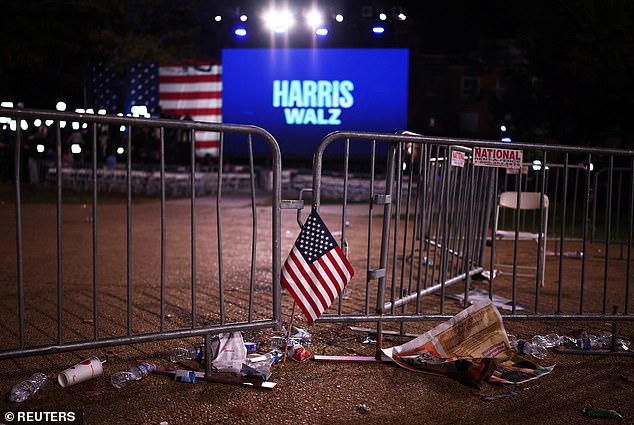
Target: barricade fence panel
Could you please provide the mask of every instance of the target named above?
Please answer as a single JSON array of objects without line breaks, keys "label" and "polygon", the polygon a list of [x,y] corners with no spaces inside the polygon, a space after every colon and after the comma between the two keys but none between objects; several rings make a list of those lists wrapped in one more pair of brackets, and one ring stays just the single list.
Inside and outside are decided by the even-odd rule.
[{"label": "barricade fence panel", "polygon": [[[17,121],[16,132],[5,131],[5,139],[12,147],[13,182],[5,185],[1,223],[0,284],[3,288],[0,334],[0,359],[13,357],[196,336],[209,337],[212,333],[280,327],[280,195],[281,157],[277,142],[266,130],[251,126],[24,110],[0,109],[0,115]],[[187,163],[169,170],[166,135],[188,133],[191,141],[195,130],[219,132],[221,141],[215,164],[203,171],[189,141]],[[46,168],[46,180],[32,186],[23,168],[29,162],[24,149],[14,148],[32,142],[21,130],[21,121],[49,121],[51,156]],[[126,136],[117,168],[109,169],[98,157],[100,131],[106,126],[121,127]],[[146,128],[157,133],[157,156],[152,172],[132,165],[132,152],[141,146],[135,135],[147,133]],[[67,145],[63,126],[63,122],[85,124],[85,136],[81,165],[64,163]],[[239,144],[248,163],[238,177],[224,170],[223,141],[225,134],[232,134],[232,143]],[[256,143],[269,148],[270,169],[262,170],[255,167],[253,153]],[[262,175],[268,176],[268,188],[257,183]],[[176,191],[177,198],[170,198],[169,187]]]},{"label": "barricade fence panel", "polygon": [[[313,180],[313,201],[329,225],[333,226],[357,273],[341,295],[339,302],[317,320],[324,322],[352,322],[401,323],[423,321],[437,321],[450,317],[470,303],[482,292],[487,297],[505,301],[498,306],[504,318],[528,320],[631,320],[632,204],[632,175],[634,152],[628,151],[515,143],[511,145],[492,141],[426,137],[409,133],[389,134],[354,132],[334,132],[322,141],[314,157]],[[504,217],[495,215],[502,192],[512,192],[515,205]],[[365,181],[363,197],[351,196],[355,182],[361,175]],[[527,201],[532,198],[538,203],[529,211]],[[503,239],[495,227],[508,229]],[[503,262],[511,267],[502,269]]]}]

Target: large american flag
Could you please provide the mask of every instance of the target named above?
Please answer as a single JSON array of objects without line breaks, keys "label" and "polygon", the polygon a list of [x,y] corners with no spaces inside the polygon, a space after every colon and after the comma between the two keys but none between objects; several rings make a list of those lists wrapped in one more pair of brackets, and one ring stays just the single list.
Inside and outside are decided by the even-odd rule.
[{"label": "large american flag", "polygon": [[[159,103],[164,113],[171,115],[176,115],[184,119],[190,119],[195,121],[216,122],[222,122],[222,85],[221,76],[222,70],[221,65],[210,63],[200,63],[195,66],[171,65],[161,65],[159,69],[159,78],[160,82],[159,89],[160,96]],[[219,133],[198,131],[195,136],[196,142],[196,156],[217,155],[219,144]]]},{"label": "large american flag", "polygon": [[[163,115],[174,118],[208,122],[222,122],[222,68],[220,64],[212,62],[200,62],[192,65],[174,64],[136,63],[128,67],[126,72],[121,72],[99,61],[91,67],[91,75],[87,87],[89,107],[106,109],[107,113],[130,113],[131,107],[141,105],[146,106],[149,113],[154,116],[158,116],[158,106],[162,107]],[[198,131],[195,136],[196,142],[196,155],[202,157],[208,155],[217,156],[219,144],[219,133]]]},{"label": "large american flag", "polygon": [[313,208],[302,229],[283,267],[281,281],[282,286],[287,289],[305,315],[309,323],[313,322],[330,306],[354,275],[354,270],[315,209]]}]

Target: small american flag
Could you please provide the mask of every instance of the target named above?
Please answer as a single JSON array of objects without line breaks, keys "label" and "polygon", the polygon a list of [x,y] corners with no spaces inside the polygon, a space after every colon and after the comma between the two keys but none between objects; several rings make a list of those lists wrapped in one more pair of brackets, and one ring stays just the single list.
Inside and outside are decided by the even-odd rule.
[{"label": "small american flag", "polygon": [[[216,122],[222,122],[222,82],[221,77],[222,67],[218,64],[205,63],[194,66],[174,65],[160,65],[159,70],[159,94],[160,98],[159,103],[165,114],[178,116],[184,119],[190,119],[195,121]],[[196,131],[196,156],[210,155],[215,157],[218,153],[220,133]]]},{"label": "small american flag", "polygon": [[283,267],[281,281],[283,287],[287,289],[304,313],[309,323],[314,322],[332,303],[350,280],[354,274],[354,270],[331,234],[326,227],[317,211],[313,208],[302,229]]}]

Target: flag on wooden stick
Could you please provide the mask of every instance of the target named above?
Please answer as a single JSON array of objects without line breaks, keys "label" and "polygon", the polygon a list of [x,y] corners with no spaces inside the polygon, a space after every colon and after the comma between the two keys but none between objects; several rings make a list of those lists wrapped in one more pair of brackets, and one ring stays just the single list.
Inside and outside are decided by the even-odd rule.
[{"label": "flag on wooden stick", "polygon": [[281,281],[283,287],[287,289],[304,313],[309,323],[314,322],[333,302],[345,287],[354,274],[354,270],[315,209],[313,208],[302,229],[283,267]]}]

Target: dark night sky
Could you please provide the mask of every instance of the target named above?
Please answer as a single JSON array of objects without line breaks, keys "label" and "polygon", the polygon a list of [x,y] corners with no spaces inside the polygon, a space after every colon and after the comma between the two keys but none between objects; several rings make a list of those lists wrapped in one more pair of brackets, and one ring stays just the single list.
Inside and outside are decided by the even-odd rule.
[{"label": "dark night sky", "polygon": [[[120,0],[116,1],[46,0],[28,0],[21,2],[10,2],[5,5],[1,25],[3,42],[0,46],[0,53],[3,58],[0,68],[0,99],[24,102],[25,106],[33,108],[51,108],[58,99],[81,99],[86,64],[95,57],[105,57],[115,62],[134,61],[135,57],[155,59],[173,58],[172,53],[191,48],[192,54],[204,57],[219,56],[221,47],[249,46],[266,47],[270,41],[264,36],[258,38],[256,29],[249,41],[237,45],[231,34],[232,21],[226,19],[219,25],[211,20],[215,14],[235,14],[238,10],[250,14],[251,18],[248,24],[253,28],[258,24],[255,14],[259,13],[263,3],[251,0],[242,2],[189,0],[181,2]],[[463,50],[473,47],[482,26],[472,21],[473,13],[456,15],[455,11],[468,6],[467,1],[433,2],[413,8],[405,6],[408,2],[386,2],[366,0],[343,1],[325,1],[318,3],[327,11],[343,10],[346,20],[337,31],[331,31],[331,38],[323,47],[405,47],[435,53]],[[362,6],[373,5],[373,14],[385,9],[389,16],[393,5],[402,6],[408,21],[396,23],[391,18],[387,25],[399,25],[389,29],[381,42],[369,33],[369,25],[376,20],[362,17]],[[307,37],[295,36],[290,39],[291,46],[311,46],[311,40]]]},{"label": "dark night sky", "polygon": [[[572,140],[585,139],[621,140],[623,145],[633,145],[634,133],[631,117],[634,111],[634,3],[630,0],[541,0],[514,2],[491,0],[484,3],[465,0],[402,2],[363,0],[333,1],[324,0],[318,3],[332,9],[344,5],[347,30],[339,32],[332,31],[332,40],[324,47],[408,47],[414,64],[423,53],[465,56],[476,50],[481,40],[514,37],[526,53],[529,63],[527,71],[541,80],[543,93],[519,93],[515,100],[525,110],[537,111],[560,136]],[[0,23],[2,38],[0,45],[0,100],[22,101],[29,108],[53,109],[56,100],[63,99],[70,103],[82,103],[87,64],[98,58],[119,66],[141,60],[156,62],[189,58],[219,57],[221,47],[235,47],[229,28],[214,24],[212,18],[217,13],[236,12],[236,6],[257,11],[258,1],[154,0],[27,0],[4,2]],[[401,5],[408,17],[406,22],[388,29],[382,43],[366,35],[369,21],[360,14],[364,5],[389,11],[392,5]],[[309,46],[310,42],[300,37],[291,37],[292,46]],[[262,47],[269,41],[255,42],[251,39],[246,45]]]}]

